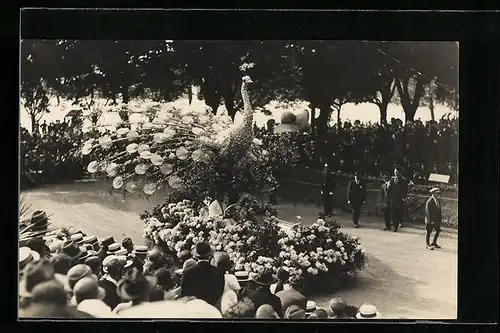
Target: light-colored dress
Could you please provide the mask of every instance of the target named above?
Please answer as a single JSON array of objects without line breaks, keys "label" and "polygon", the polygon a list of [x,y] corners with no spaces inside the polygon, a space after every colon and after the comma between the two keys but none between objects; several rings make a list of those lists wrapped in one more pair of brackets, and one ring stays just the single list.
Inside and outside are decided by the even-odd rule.
[{"label": "light-colored dress", "polygon": [[225,276],[225,284],[223,294],[221,298],[221,312],[223,313],[232,306],[238,302],[237,295],[236,293],[241,287],[235,275],[226,273]]}]

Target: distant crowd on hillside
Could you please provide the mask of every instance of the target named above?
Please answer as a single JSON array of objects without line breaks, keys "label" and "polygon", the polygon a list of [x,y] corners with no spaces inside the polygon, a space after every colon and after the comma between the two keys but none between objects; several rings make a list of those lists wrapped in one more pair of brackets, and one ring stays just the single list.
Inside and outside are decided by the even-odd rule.
[{"label": "distant crowd on hillside", "polygon": [[[289,134],[296,136],[296,148],[300,156],[298,166],[321,169],[326,162],[332,170],[351,175],[355,172],[368,177],[381,177],[390,173],[397,166],[408,177],[417,181],[427,179],[431,173],[451,174],[450,183],[455,183],[458,170],[458,119],[443,119],[425,122],[418,120],[404,124],[401,120],[393,118],[388,124],[363,124],[359,121],[352,122],[346,122],[339,127],[335,125],[328,130],[326,143],[319,142],[319,137],[308,132]],[[274,134],[272,121],[266,128],[256,128],[256,135],[265,142],[272,140],[280,140],[281,134]]]},{"label": "distant crowd on hillside", "polygon": [[47,183],[52,183],[61,181],[78,179],[83,177],[84,169],[82,165],[81,155],[77,152],[80,148],[82,140],[82,134],[78,131],[74,131],[65,121],[47,124],[45,123],[38,125],[37,130],[33,133],[22,127],[20,131],[20,178],[21,188]]}]

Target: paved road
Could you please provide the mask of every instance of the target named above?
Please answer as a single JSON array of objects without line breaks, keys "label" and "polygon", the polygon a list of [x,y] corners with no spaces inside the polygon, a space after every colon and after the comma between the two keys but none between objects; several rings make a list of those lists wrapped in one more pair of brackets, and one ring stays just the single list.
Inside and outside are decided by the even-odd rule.
[{"label": "paved road", "polygon": [[[455,319],[457,310],[457,234],[451,231],[444,234],[440,242],[443,248],[432,252],[425,249],[423,230],[416,228],[404,228],[398,233],[382,231],[382,223],[376,218],[361,217],[362,228],[356,229],[352,228],[348,216],[344,214],[337,216],[345,232],[359,236],[369,256],[368,266],[360,272],[356,285],[350,289],[341,291],[334,295],[325,295],[313,298],[319,306],[326,307],[330,299],[335,296],[344,297],[347,302],[353,305],[359,305],[365,302],[372,302],[386,318],[431,319]],[[54,227],[73,225],[87,233],[103,237],[112,234],[118,241],[128,236],[138,243],[142,242],[142,223],[138,217],[139,213],[151,209],[154,205],[162,202],[162,193],[158,194],[149,201],[132,199],[124,202],[121,197],[112,198],[103,188],[102,183],[91,183],[56,185],[25,192],[34,209],[44,209],[50,214]],[[295,206],[281,202],[277,207],[281,219],[296,222],[294,217],[300,215],[304,224],[312,223],[317,215],[318,208],[313,206]]]}]

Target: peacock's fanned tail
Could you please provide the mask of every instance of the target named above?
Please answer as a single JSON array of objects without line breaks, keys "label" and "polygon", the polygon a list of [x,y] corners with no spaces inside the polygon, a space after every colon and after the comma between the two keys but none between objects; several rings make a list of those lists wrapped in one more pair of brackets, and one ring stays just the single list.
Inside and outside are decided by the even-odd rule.
[{"label": "peacock's fanned tail", "polygon": [[217,136],[228,124],[222,118],[212,116],[210,113],[189,109],[180,110],[155,103],[151,105],[144,105],[138,110],[120,108],[108,109],[107,113],[120,112],[130,112],[130,118],[135,115],[138,121],[122,122],[117,128],[113,128],[108,125],[99,125],[93,126],[87,121],[84,125],[85,131],[93,134],[91,138],[85,142],[82,148],[82,154],[92,156],[92,160],[87,167],[88,172],[100,176],[108,177],[113,179],[112,185],[114,190],[123,190],[130,193],[142,193],[150,195],[163,186],[168,186],[174,189],[180,189],[185,182],[184,177],[189,174],[189,170],[198,165],[211,164],[220,150],[216,142]]}]

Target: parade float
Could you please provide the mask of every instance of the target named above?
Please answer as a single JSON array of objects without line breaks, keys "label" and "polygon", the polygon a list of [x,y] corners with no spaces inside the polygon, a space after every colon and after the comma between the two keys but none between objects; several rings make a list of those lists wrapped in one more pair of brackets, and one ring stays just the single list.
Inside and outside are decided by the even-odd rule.
[{"label": "parade float", "polygon": [[218,251],[226,251],[234,263],[233,270],[244,270],[257,273],[266,267],[277,268],[283,266],[289,267],[291,275],[300,274],[305,278],[306,288],[312,292],[318,287],[325,291],[329,285],[338,285],[338,281],[354,275],[365,264],[366,256],[358,238],[343,233],[336,221],[319,219],[310,226],[297,225],[286,231],[280,227],[276,210],[267,203],[267,196],[277,185],[273,170],[275,164],[269,151],[263,149],[262,141],[255,138],[253,124],[253,109],[250,102],[249,87],[253,80],[247,75],[253,64],[244,64],[241,92],[244,107],[242,121],[233,123],[229,117],[215,115],[202,102],[179,106],[171,103],[133,103],[107,108],[107,113],[127,113],[128,117],[114,125],[99,125],[91,120],[92,113],[83,114],[84,118],[82,130],[88,137],[82,147],[82,153],[89,161],[87,171],[95,177],[112,178],[112,192],[121,191],[126,197],[132,195],[146,197],[165,187],[170,192],[164,203],[141,215],[144,225],[144,237],[151,247],[155,246],[172,255],[179,265],[191,256],[191,251],[199,241],[207,241]]}]

